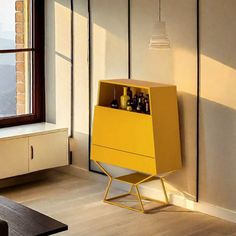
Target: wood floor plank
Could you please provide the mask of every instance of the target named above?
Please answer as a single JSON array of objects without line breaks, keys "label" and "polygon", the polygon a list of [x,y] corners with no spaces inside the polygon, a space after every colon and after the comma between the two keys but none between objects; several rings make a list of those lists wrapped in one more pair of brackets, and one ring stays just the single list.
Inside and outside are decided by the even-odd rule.
[{"label": "wood floor plank", "polygon": [[[107,204],[102,201],[106,183],[82,179],[61,173],[56,171],[50,178],[27,184],[20,186],[13,187],[1,190],[0,195],[7,197],[33,209],[50,216],[69,225],[69,230],[56,235],[69,236],[89,236],[93,235],[98,236],[164,236],[221,236],[225,235],[232,236],[236,236],[236,224],[224,221],[220,219],[174,206],[169,206],[153,212],[149,214],[142,214]],[[112,190],[115,194],[121,191]]]}]

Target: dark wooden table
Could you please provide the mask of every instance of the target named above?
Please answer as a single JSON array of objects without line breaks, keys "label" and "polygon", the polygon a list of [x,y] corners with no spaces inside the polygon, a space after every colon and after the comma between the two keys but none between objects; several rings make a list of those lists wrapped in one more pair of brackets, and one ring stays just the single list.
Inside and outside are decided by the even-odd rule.
[{"label": "dark wooden table", "polygon": [[38,212],[22,205],[0,196],[0,219],[4,220],[8,223],[9,229],[9,236],[38,236],[49,235],[64,231],[68,229],[68,226],[56,220]]}]

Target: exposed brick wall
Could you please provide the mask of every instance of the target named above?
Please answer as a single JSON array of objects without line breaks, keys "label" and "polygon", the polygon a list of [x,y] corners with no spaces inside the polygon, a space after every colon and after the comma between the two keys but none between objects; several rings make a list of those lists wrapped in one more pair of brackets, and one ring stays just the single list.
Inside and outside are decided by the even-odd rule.
[{"label": "exposed brick wall", "polygon": [[[25,103],[25,57],[24,53],[16,53],[16,105],[16,109],[17,115],[25,114],[26,110]],[[16,0],[15,5],[15,29],[16,37],[15,35],[16,48],[23,48],[24,46],[24,1],[22,0]]]}]

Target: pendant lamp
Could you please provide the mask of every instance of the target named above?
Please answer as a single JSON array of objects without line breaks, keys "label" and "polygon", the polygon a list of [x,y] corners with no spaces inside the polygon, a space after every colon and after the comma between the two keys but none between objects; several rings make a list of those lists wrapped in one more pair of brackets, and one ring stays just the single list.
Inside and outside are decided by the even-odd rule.
[{"label": "pendant lamp", "polygon": [[152,36],[149,43],[149,48],[150,50],[161,49],[166,49],[170,48],[170,42],[168,38],[168,36],[166,32],[166,22],[162,21],[161,18],[161,0],[159,0],[159,8],[158,17],[158,21],[154,23],[153,29]]}]

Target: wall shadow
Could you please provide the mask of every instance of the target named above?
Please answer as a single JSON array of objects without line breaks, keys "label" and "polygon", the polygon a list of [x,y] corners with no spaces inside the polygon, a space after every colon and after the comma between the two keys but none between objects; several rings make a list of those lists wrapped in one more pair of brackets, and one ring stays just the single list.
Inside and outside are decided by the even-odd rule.
[{"label": "wall shadow", "polygon": [[55,58],[54,53],[55,55],[55,6],[54,1],[46,1],[45,4],[45,18],[46,16],[45,23],[46,21],[45,30],[45,85],[46,89],[45,93],[46,97],[46,120],[47,122],[56,123],[56,75]]},{"label": "wall shadow", "polygon": [[236,210],[236,180],[236,173],[235,169],[236,165],[236,147],[235,143],[236,139],[236,110],[209,100],[201,98],[200,105],[200,182],[200,200],[203,201],[232,210]]},{"label": "wall shadow", "polygon": [[201,41],[201,54],[205,55],[232,68],[236,69],[236,55],[234,50],[236,39],[236,30],[235,32],[236,25],[235,14],[236,4],[236,0],[221,1],[223,0],[214,1],[216,0],[209,0],[201,2],[200,7],[200,13],[201,21],[200,25]]},{"label": "wall shadow", "polygon": [[169,174],[166,179],[168,183],[172,185],[175,189],[181,192],[187,198],[196,201],[196,132],[197,132],[196,128],[197,120],[196,103],[197,97],[193,95],[183,92],[179,92],[178,95],[179,117],[180,130],[181,146],[181,154],[183,167],[181,169]]}]

